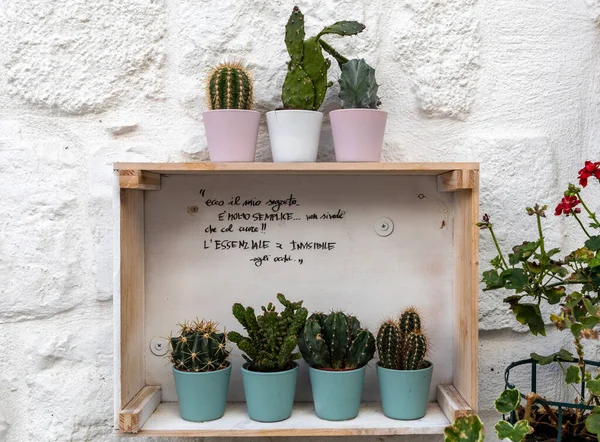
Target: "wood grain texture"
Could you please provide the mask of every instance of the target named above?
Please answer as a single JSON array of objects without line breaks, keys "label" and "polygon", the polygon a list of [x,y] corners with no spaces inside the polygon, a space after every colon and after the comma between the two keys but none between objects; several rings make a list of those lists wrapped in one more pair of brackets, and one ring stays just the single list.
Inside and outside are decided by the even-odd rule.
[{"label": "wood grain texture", "polygon": [[438,385],[437,390],[437,401],[441,409],[449,421],[452,422],[459,417],[461,417],[473,414],[473,410],[453,385]]},{"label": "wood grain texture", "polygon": [[479,215],[479,171],[473,171],[473,189],[455,192],[455,209],[454,230],[456,263],[455,308],[456,312],[454,337],[456,341],[454,358],[455,362],[454,379],[454,384],[457,390],[472,408],[477,412],[478,390],[478,313],[479,275],[478,248],[479,230],[476,225]]},{"label": "wood grain texture", "polygon": [[438,184],[438,191],[443,192],[451,192],[468,189],[473,189],[475,182],[475,170],[455,170],[450,172],[444,173],[437,176]]},{"label": "wood grain texture", "polygon": [[140,170],[119,170],[119,184],[121,188],[127,189],[150,190],[160,190],[161,178],[161,174]]},{"label": "wood grain texture", "polygon": [[160,404],[161,400],[161,386],[145,386],[119,413],[119,431],[129,433],[138,433],[140,429]]},{"label": "wood grain texture", "polygon": [[474,170],[479,168],[478,163],[437,163],[433,162],[413,163],[339,163],[335,162],[327,163],[263,163],[259,162],[251,163],[217,163],[204,162],[200,163],[115,163],[113,166],[115,170],[132,172],[137,171],[165,174],[176,174],[187,173],[191,174],[214,173],[255,174],[350,174],[438,175],[456,170]]},{"label": "wood grain texture", "polygon": [[362,403],[358,417],[352,420],[333,422],[320,419],[315,415],[313,403],[296,403],[292,415],[288,420],[272,423],[263,423],[250,420],[247,414],[245,403],[229,403],[224,416],[218,420],[201,423],[188,422],[181,419],[177,403],[166,402],[161,404],[139,432],[137,436],[174,437],[267,437],[286,436],[290,437],[309,436],[376,436],[442,434],[449,421],[436,402],[429,403],[426,416],[420,420],[402,421],[390,419],[383,415],[380,404]]},{"label": "wood grain texture", "polygon": [[121,387],[121,408],[131,401],[145,385],[145,380],[143,351],[145,347],[144,342],[144,197],[144,191],[121,189],[120,194],[120,251],[121,257],[120,271],[121,275],[120,290],[121,295],[120,316],[121,321],[120,325],[121,333],[120,343]]}]

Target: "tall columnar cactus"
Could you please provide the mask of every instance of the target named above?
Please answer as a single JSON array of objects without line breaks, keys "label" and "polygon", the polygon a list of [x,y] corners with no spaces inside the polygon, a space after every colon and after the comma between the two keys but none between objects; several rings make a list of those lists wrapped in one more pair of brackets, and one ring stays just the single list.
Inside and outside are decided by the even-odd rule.
[{"label": "tall columnar cactus", "polygon": [[421,328],[421,319],[417,311],[412,307],[405,310],[397,321],[389,320],[385,321],[380,328],[377,337],[377,348],[380,359],[379,364],[385,368],[400,370],[415,370],[428,367],[428,362],[424,360],[428,349],[428,342],[426,337]]},{"label": "tall columnar cactus", "polygon": [[300,109],[317,110],[323,102],[327,88],[333,84],[327,81],[327,72],[331,64],[323,55],[322,49],[338,53],[320,38],[324,35],[333,34],[344,36],[355,35],[363,31],[366,26],[355,21],[341,21],[326,27],[318,34],[305,40],[304,17],[299,8],[295,5],[286,25],[285,40],[286,47],[290,57],[288,64],[288,71],[282,89],[282,99],[285,109]]},{"label": "tall columnar cactus", "polygon": [[273,372],[286,370],[292,367],[293,360],[300,358],[300,353],[294,352],[299,334],[306,321],[308,310],[302,306],[303,301],[295,302],[288,301],[283,294],[278,294],[277,299],[285,307],[282,313],[276,312],[275,306],[271,303],[262,307],[263,315],[256,316],[253,307],[245,307],[237,302],[233,307],[233,314],[249,335],[245,336],[233,331],[228,334],[229,339],[236,344],[245,354],[242,355],[247,362],[249,370],[264,372]]},{"label": "tall columnar cactus", "polygon": [[229,352],[227,348],[227,338],[226,334],[217,330],[217,323],[210,321],[200,321],[196,320],[195,322],[185,322],[181,325],[180,336],[170,338],[170,358],[175,368],[181,371],[196,372],[200,372],[215,371],[229,366],[228,358]]},{"label": "tall columnar cactus", "polygon": [[340,370],[360,368],[367,364],[373,357],[375,350],[375,339],[369,331],[361,327],[360,323],[356,317],[339,312],[332,312],[331,314],[315,313],[307,320],[298,340],[298,344],[303,357],[312,368]]},{"label": "tall columnar cactus", "polygon": [[368,65],[364,59],[353,59],[346,62],[341,65],[341,75],[339,80],[340,88],[340,97],[343,109],[360,108],[368,108],[375,109],[380,105],[380,101],[377,95],[379,85],[377,83],[375,77],[375,69]]},{"label": "tall columnar cactus", "polygon": [[207,79],[206,86],[208,104],[211,110],[222,109],[241,109],[250,110],[253,106],[253,81],[247,69],[240,62],[226,62],[218,65],[212,70]]}]

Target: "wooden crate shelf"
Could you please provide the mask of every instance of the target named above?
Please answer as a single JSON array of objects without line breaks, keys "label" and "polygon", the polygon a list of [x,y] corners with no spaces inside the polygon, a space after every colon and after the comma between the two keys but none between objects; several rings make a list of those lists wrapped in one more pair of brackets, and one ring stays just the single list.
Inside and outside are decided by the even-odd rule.
[{"label": "wooden crate shelf", "polygon": [[[373,436],[423,434],[442,434],[445,426],[458,416],[472,413],[477,410],[478,268],[478,205],[479,163],[115,163],[120,189],[119,273],[115,299],[117,315],[115,377],[115,424],[121,432],[143,436],[232,437],[289,436]],[[346,183],[362,191],[357,200],[373,194],[377,203],[363,211],[357,206],[352,207],[363,224],[369,212],[380,210],[385,198],[376,194],[380,191],[387,197],[397,188],[402,197],[392,202],[391,214],[415,213],[419,216],[413,236],[422,235],[422,223],[434,224],[428,217],[442,217],[441,225],[436,223],[427,244],[444,235],[440,248],[429,252],[437,258],[432,262],[423,257],[412,277],[440,285],[448,281],[452,285],[440,293],[453,316],[443,323],[450,338],[434,349],[434,357],[442,372],[425,418],[413,421],[396,421],[383,416],[380,404],[370,402],[375,395],[369,393],[358,417],[352,421],[330,422],[318,419],[305,394],[295,405],[292,417],[288,421],[266,424],[249,420],[238,390],[222,419],[207,423],[190,423],[180,419],[171,382],[164,368],[148,355],[150,338],[157,336],[157,311],[175,309],[174,297],[183,296],[182,301],[196,300],[179,287],[173,289],[173,295],[155,296],[166,287],[156,286],[160,273],[157,249],[165,246],[165,238],[156,239],[155,235],[165,235],[181,249],[181,240],[198,241],[197,237],[191,238],[189,225],[180,231],[177,222],[189,223],[194,213],[181,214],[191,195],[199,192],[189,187],[213,182],[228,188],[287,188],[299,184],[305,194],[322,194],[340,196]],[[356,285],[367,284],[370,276],[383,284],[378,290],[386,291],[386,284],[394,285],[394,260],[410,255],[393,255],[387,254],[380,270],[371,268],[368,276],[356,275],[354,266],[343,267],[357,278]],[[194,316],[203,314],[203,310],[192,305],[176,312],[170,311],[159,325],[166,335],[174,324],[172,318],[184,311]],[[387,294],[387,303],[378,306],[382,316],[405,305]],[[407,199],[407,192],[423,192],[424,203]],[[430,267],[438,262],[451,270],[440,273]],[[260,302],[245,296],[242,302],[258,306]],[[398,236],[406,225],[407,220],[399,220]],[[163,222],[176,207],[176,219]],[[174,251],[165,250],[165,260],[176,255]],[[254,289],[260,288],[263,278],[257,276]],[[439,334],[439,321],[435,321],[434,332]],[[365,388],[374,389],[373,379]],[[321,281],[324,276],[315,274],[315,280]],[[201,274],[200,264],[193,272]],[[321,182],[307,184],[307,179]],[[240,390],[239,378],[234,388]],[[413,280],[404,290],[414,286]],[[181,262],[173,265],[181,269]],[[168,360],[160,363],[168,367]]]}]

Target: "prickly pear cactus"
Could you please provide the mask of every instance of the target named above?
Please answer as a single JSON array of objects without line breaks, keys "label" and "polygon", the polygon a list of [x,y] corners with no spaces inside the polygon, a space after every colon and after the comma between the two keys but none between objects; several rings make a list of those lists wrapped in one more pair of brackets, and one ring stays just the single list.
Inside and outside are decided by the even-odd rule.
[{"label": "prickly pear cactus", "polygon": [[185,322],[181,325],[180,336],[170,338],[170,358],[175,368],[182,371],[195,372],[200,372],[215,371],[227,367],[229,364],[228,360],[227,339],[226,334],[218,331],[216,323],[211,321],[200,321],[196,320],[195,322]]},{"label": "prickly pear cactus", "polygon": [[354,21],[341,21],[325,28],[316,36],[305,40],[304,17],[299,8],[295,6],[287,22],[285,34],[285,44],[290,57],[288,64],[288,71],[282,89],[282,101],[286,109],[298,109],[317,110],[322,104],[328,87],[332,86],[332,82],[328,82],[327,75],[331,62],[324,57],[322,52],[326,47],[343,59],[343,57],[327,44],[320,40],[321,36],[329,34],[334,34],[342,36],[355,35],[364,30],[364,25]]},{"label": "prickly pear cactus", "polygon": [[405,310],[397,321],[389,320],[385,321],[380,327],[377,337],[377,346],[380,359],[379,364],[385,368],[400,370],[415,370],[425,368],[430,364],[425,359],[428,348],[428,342],[426,337],[421,328],[421,319],[416,309],[411,307]]},{"label": "prickly pear cactus", "polygon": [[212,109],[243,109],[250,110],[253,106],[253,81],[247,69],[239,62],[221,63],[213,69],[209,75],[206,83],[208,106]]},{"label": "prickly pear cactus", "polygon": [[291,368],[293,360],[301,358],[300,353],[294,352],[300,332],[305,324],[308,313],[307,309],[302,306],[302,301],[296,302],[288,301],[283,294],[278,294],[277,299],[285,308],[280,314],[272,303],[262,307],[262,314],[257,316],[252,307],[245,307],[237,302],[233,307],[233,314],[249,335],[245,337],[236,332],[229,332],[228,336],[231,341],[237,344],[238,348],[245,353],[243,357],[247,362],[247,368],[254,371],[265,372],[283,371]]},{"label": "prickly pear cactus", "polygon": [[356,317],[339,312],[332,312],[331,314],[315,313],[307,320],[298,340],[298,345],[303,357],[312,368],[340,370],[361,368],[366,365],[373,357],[375,350],[375,340],[373,336],[368,330],[361,328],[360,323]]},{"label": "prickly pear cactus", "polygon": [[380,103],[379,97],[377,95],[379,85],[377,83],[375,77],[375,69],[368,65],[364,59],[352,59],[343,64],[341,68],[341,75],[339,80],[340,88],[340,97],[343,109],[364,108],[376,109]]}]

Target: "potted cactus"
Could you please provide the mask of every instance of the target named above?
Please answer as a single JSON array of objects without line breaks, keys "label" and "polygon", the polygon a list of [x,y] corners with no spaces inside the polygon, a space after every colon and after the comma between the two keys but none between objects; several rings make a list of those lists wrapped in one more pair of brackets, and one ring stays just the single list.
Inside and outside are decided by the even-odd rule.
[{"label": "potted cactus", "polygon": [[333,49],[320,39],[323,35],[332,34],[343,36],[355,35],[365,29],[364,25],[355,21],[341,21],[325,28],[317,35],[305,40],[304,17],[299,8],[295,5],[286,26],[285,42],[290,58],[288,69],[282,89],[283,110],[267,112],[267,123],[274,161],[316,162],[323,114],[318,110],[324,99],[327,88],[333,84],[327,80],[327,72],[331,63],[324,56],[322,50]]},{"label": "potted cactus", "polygon": [[229,62],[220,64],[213,69],[206,80],[206,89],[207,103],[210,110],[203,112],[203,117],[208,145],[210,160],[216,162],[254,162],[259,127],[260,113],[252,109],[253,105],[253,81],[247,69],[240,62]]},{"label": "potted cactus", "polygon": [[329,314],[315,313],[307,320],[299,339],[299,347],[303,357],[309,366],[309,372],[316,414],[319,418],[334,421],[353,419],[358,415],[362,394],[366,365],[373,357],[375,350],[375,339],[369,331],[361,327],[360,323],[356,317],[339,312],[333,312]]},{"label": "potted cactus", "polygon": [[249,335],[243,336],[236,332],[229,332],[229,339],[239,347],[246,362],[242,368],[242,378],[249,417],[255,421],[266,422],[275,422],[287,419],[291,416],[298,373],[298,364],[294,361],[300,358],[300,354],[295,352],[298,335],[304,324],[308,313],[301,302],[290,302],[281,293],[276,297],[284,307],[283,312],[278,313],[272,303],[262,307],[263,315],[256,316],[253,307],[245,307],[238,303],[233,305],[233,314]]},{"label": "potted cactus", "polygon": [[345,60],[342,56],[338,61],[341,67],[340,86],[340,97],[343,109],[335,110],[329,113],[331,123],[335,152],[337,161],[347,161],[351,162],[364,161],[380,162],[384,135],[387,118],[387,112],[378,109],[380,101],[377,95],[378,87],[375,77],[375,69],[368,65],[364,59]]},{"label": "potted cactus", "polygon": [[405,420],[418,419],[424,416],[426,412],[433,369],[433,363],[425,359],[428,346],[428,341],[421,327],[421,319],[417,311],[412,307],[405,310],[397,321],[387,320],[380,327],[377,337],[377,348],[379,355],[379,361],[377,368],[383,411],[385,415],[391,418]]},{"label": "potted cactus", "polygon": [[183,420],[201,422],[219,419],[224,414],[231,370],[231,366],[228,360],[227,337],[225,333],[218,331],[216,322],[195,320],[195,322],[185,322],[180,325],[181,329],[179,336],[170,338],[169,356],[173,366],[172,370],[174,377],[179,404],[180,414]]}]

